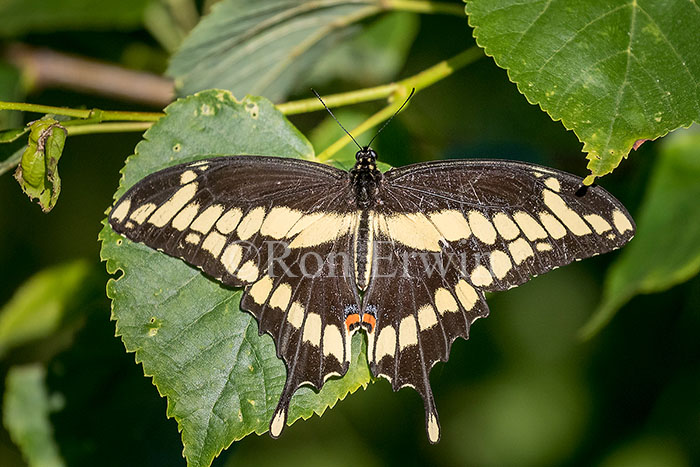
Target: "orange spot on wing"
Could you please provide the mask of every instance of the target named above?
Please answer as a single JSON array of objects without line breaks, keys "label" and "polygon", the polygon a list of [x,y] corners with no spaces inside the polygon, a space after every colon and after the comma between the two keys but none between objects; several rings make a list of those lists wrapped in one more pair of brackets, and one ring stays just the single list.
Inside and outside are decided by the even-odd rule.
[{"label": "orange spot on wing", "polygon": [[351,327],[352,326],[360,322],[359,314],[349,314],[345,321],[346,328],[349,332]]},{"label": "orange spot on wing", "polygon": [[376,322],[376,320],[374,316],[370,314],[366,313],[363,316],[362,321],[370,326],[369,333],[373,332]]}]

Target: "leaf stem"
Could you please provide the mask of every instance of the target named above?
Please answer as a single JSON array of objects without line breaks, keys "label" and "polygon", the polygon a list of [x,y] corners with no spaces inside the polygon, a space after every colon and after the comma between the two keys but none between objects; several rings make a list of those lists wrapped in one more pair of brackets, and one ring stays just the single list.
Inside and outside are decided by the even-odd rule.
[{"label": "leaf stem", "polygon": [[477,46],[474,46],[448,59],[440,62],[433,66],[406,79],[399,81],[399,85],[409,89],[415,88],[417,92],[449,76],[456,71],[476,61],[484,56],[482,49]]},{"label": "leaf stem", "polygon": [[[393,83],[374,87],[323,96],[324,100],[329,107],[336,107],[349,105],[381,99],[388,97],[396,90],[397,84]],[[275,107],[286,115],[292,115],[316,111],[325,109],[317,98],[308,98],[279,104]]]},{"label": "leaf stem", "polygon": [[145,112],[111,111],[105,111],[98,109],[78,109],[32,104],[28,103],[8,102],[0,101],[0,110],[11,110],[60,115],[78,118],[95,118],[101,121],[130,121],[151,122],[156,121],[162,117],[165,113]]}]

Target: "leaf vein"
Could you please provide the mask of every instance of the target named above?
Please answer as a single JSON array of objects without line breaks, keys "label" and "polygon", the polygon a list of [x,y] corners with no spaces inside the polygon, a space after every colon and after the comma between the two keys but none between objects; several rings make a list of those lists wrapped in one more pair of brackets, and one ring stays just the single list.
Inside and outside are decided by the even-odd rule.
[{"label": "leaf vein", "polygon": [[592,20],[575,31],[566,41],[562,43],[560,47],[555,50],[543,63],[538,69],[537,72],[541,72],[546,65],[567,46],[589,27],[593,25],[599,21],[609,16],[626,7],[633,5],[633,3],[627,3],[616,7],[603,14]]}]

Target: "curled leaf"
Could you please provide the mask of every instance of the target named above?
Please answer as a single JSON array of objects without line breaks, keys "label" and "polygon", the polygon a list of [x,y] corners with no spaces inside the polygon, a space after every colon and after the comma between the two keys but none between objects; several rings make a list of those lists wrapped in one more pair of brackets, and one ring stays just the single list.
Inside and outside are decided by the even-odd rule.
[{"label": "curled leaf", "polygon": [[48,212],[54,207],[60,193],[60,179],[57,168],[65,143],[67,131],[58,121],[50,117],[46,116],[31,124],[28,143],[15,173],[15,177],[26,194],[32,199],[36,199],[44,212]]}]

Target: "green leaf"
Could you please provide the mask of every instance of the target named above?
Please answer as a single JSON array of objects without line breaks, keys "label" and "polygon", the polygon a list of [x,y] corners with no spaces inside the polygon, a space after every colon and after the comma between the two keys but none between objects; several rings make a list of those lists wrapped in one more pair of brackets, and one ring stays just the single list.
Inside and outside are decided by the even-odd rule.
[{"label": "green leaf", "polygon": [[653,0],[616,1],[466,0],[466,8],[477,42],[500,67],[507,69],[510,78],[531,103],[537,104],[555,120],[561,120],[566,128],[574,130],[588,155],[588,167],[593,176],[602,176],[614,170],[638,140],[654,139],[700,119],[700,49],[697,38],[700,27],[700,9],[696,2],[684,0],[657,1]]},{"label": "green leaf", "polygon": [[0,311],[0,357],[5,354],[7,350],[30,341],[46,337],[55,332],[64,321],[69,311],[84,287],[90,272],[89,264],[83,260],[79,260],[46,269],[34,275],[18,289],[8,303],[4,305]]},{"label": "green leaf", "polygon": [[610,269],[605,282],[603,299],[596,313],[583,329],[584,335],[591,336],[609,321],[619,309],[636,294],[660,292],[690,279],[700,271],[700,225],[697,221],[700,216],[700,132],[695,126],[689,130],[681,130],[671,136],[664,142],[637,220],[637,235],[625,249]]},{"label": "green leaf", "polygon": [[0,4],[0,18],[2,18],[2,28],[0,28],[0,37],[11,37],[34,32],[48,32],[64,30],[120,28],[131,28],[139,25],[148,0],[124,0],[117,2],[106,2],[102,0],[2,0]]},{"label": "green leaf", "polygon": [[406,12],[392,12],[377,19],[362,32],[350,40],[343,42],[321,58],[313,67],[307,81],[316,85],[338,79],[349,81],[360,87],[366,87],[393,80],[404,65],[410,48],[418,32],[420,21],[418,15]]},{"label": "green leaf", "polygon": [[[160,393],[168,398],[168,416],[175,418],[181,430],[185,456],[191,466],[207,466],[227,445],[253,432],[266,432],[285,380],[285,365],[276,355],[272,339],[267,334],[259,338],[257,324],[253,316],[238,309],[242,291],[229,289],[210,279],[180,260],[124,239],[112,231],[106,222],[101,234],[102,256],[110,273],[123,272],[123,277],[108,282],[108,295],[113,301],[113,318],[127,350],[136,353],[136,361],[143,364],[145,374],[151,376]],[[180,100],[166,108],[166,115],[147,131],[135,154],[127,159],[117,197],[137,181],[153,171],[175,164],[221,154],[252,154],[313,159],[313,150],[310,144],[267,99],[249,96],[239,103],[229,92],[211,90]],[[291,403],[289,422],[319,414],[349,393],[369,383],[370,377],[361,336],[353,340],[353,363],[345,378],[328,382],[318,395],[309,389],[298,390]]]},{"label": "green leaf", "polygon": [[283,99],[300,81],[304,81],[320,56],[338,40],[346,26],[377,13],[382,9],[380,0],[321,0],[313,2],[294,0],[268,0],[252,2],[247,0],[224,0],[214,6],[211,13],[196,26],[173,57],[167,73],[175,79],[175,85],[179,95],[186,95],[209,88],[228,89],[238,96],[249,94],[263,95],[274,101]]},{"label": "green leaf", "polygon": [[31,466],[44,467],[57,467],[65,465],[53,437],[53,430],[49,418],[50,413],[58,409],[61,402],[56,398],[50,398],[47,392],[45,381],[46,371],[42,365],[36,365],[18,366],[12,367],[7,374],[5,391],[3,403],[3,422],[13,441],[20,449],[27,462]]},{"label": "green leaf", "polygon": [[66,130],[58,121],[51,117],[46,116],[31,124],[28,145],[23,154],[20,162],[15,173],[15,177],[25,193],[32,199],[36,199],[44,212],[48,212],[52,210],[60,194],[61,185],[58,173],[58,162],[61,157],[67,134]]}]

